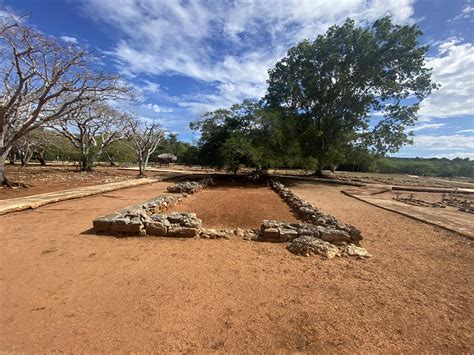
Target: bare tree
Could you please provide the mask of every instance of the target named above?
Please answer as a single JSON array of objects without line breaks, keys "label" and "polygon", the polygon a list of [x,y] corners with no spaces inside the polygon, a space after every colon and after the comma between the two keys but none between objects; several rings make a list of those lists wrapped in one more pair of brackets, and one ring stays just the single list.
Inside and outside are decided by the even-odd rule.
[{"label": "bare tree", "polygon": [[139,166],[139,177],[145,177],[145,170],[150,156],[156,149],[162,141],[164,137],[164,132],[159,124],[155,122],[149,122],[138,119],[132,116],[128,116],[128,125],[125,135],[132,144],[135,150]]},{"label": "bare tree", "polygon": [[46,165],[44,154],[46,147],[57,146],[58,134],[51,130],[41,127],[29,132],[16,141],[11,150],[9,155],[11,163],[15,158],[19,158],[22,166],[26,166],[29,162],[31,158],[35,157],[39,161],[41,165]]},{"label": "bare tree", "polygon": [[123,137],[124,125],[126,119],[125,115],[105,104],[96,102],[86,106],[81,106],[80,109],[74,110],[65,115],[59,120],[52,122],[51,127],[70,141],[79,152],[80,160],[79,162],[81,171],[91,171],[95,157],[101,154],[107,146]]},{"label": "bare tree", "polygon": [[37,32],[24,24],[13,15],[0,18],[0,182],[9,185],[4,168],[5,160],[12,146],[22,137],[29,132],[52,121],[68,115],[82,106],[95,101],[102,101],[127,95],[128,91],[123,85],[119,77],[94,70],[90,55],[85,51],[75,46],[64,45],[49,37]]}]

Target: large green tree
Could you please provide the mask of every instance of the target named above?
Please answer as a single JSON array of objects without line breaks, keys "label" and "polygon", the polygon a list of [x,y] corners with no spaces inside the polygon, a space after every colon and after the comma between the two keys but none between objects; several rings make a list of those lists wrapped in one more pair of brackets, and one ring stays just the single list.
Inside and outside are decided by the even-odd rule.
[{"label": "large green tree", "polygon": [[[419,38],[422,33],[416,25],[404,26],[393,24],[390,17],[384,17],[365,27],[360,27],[350,18],[342,26],[333,25],[324,35],[320,35],[313,41],[306,40],[289,49],[288,54],[269,71],[267,103],[270,110],[281,110],[287,118],[299,121],[301,146],[305,154],[318,160],[318,173],[322,174],[323,167],[332,164],[336,164],[349,145],[365,145],[378,154],[384,155],[389,152],[396,152],[401,146],[410,142],[410,138],[405,129],[415,123],[420,102],[437,86],[431,82],[431,73],[424,63],[428,47],[419,44]],[[374,113],[382,117],[370,128],[370,118]]]},{"label": "large green tree", "polygon": [[291,166],[297,164],[301,159],[301,151],[295,125],[296,121],[286,119],[281,110],[270,110],[264,107],[261,102],[246,100],[240,104],[236,104],[228,109],[221,109],[203,114],[199,121],[191,123],[191,128],[201,132],[201,137],[198,143],[200,162],[207,165],[223,168],[236,172],[241,164],[258,170],[278,166]]}]

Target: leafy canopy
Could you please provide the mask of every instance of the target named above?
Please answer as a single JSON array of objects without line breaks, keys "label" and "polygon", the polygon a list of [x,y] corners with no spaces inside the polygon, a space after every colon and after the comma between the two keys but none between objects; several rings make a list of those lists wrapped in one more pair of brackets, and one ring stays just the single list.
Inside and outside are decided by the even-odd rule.
[{"label": "leafy canopy", "polygon": [[[269,72],[267,102],[269,108],[282,110],[288,117],[300,120],[304,126],[303,143],[305,153],[318,159],[320,168],[331,159],[337,161],[341,151],[354,144],[363,145],[380,154],[397,151],[402,145],[410,142],[409,135],[404,131],[406,127],[414,125],[419,104],[437,85],[431,83],[431,74],[424,61],[428,46],[419,46],[418,39],[422,33],[416,25],[410,26],[393,25],[389,16],[375,21],[370,27],[357,27],[354,21],[349,19],[341,26],[333,25],[324,35],[320,35],[313,41],[306,40],[289,49],[287,56],[280,61]],[[374,112],[383,117],[373,127],[369,127],[370,117]]]}]

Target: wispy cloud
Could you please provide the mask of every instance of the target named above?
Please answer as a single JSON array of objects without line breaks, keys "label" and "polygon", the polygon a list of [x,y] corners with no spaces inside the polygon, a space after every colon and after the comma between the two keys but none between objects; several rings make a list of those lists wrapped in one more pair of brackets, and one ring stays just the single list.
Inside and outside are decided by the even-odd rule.
[{"label": "wispy cloud", "polygon": [[442,135],[438,136],[432,135],[419,135],[414,137],[414,146],[418,149],[423,150],[446,151],[455,150],[459,150],[469,152],[474,155],[474,136],[470,136],[455,134],[453,135]]},{"label": "wispy cloud", "polygon": [[438,129],[444,127],[445,125],[444,123],[440,123],[434,124],[427,123],[425,124],[421,124],[415,127],[409,129],[409,131],[417,132],[417,131],[429,129]]},{"label": "wispy cloud", "polygon": [[137,75],[181,75],[214,85],[212,93],[200,95],[199,100],[194,97],[187,103],[182,102],[182,106],[198,110],[200,106],[204,109],[222,104],[226,106],[246,98],[258,98],[265,93],[267,72],[285,53],[290,46],[305,38],[313,38],[335,23],[339,23],[349,16],[360,21],[369,21],[390,13],[397,22],[413,22],[413,0],[389,0],[383,1],[340,0],[334,3],[323,0],[304,1],[298,0],[275,0],[271,4],[266,0],[205,1],[191,0],[184,2],[161,0],[81,0],[89,16],[114,27],[121,34],[121,38],[110,51],[121,71],[133,77]]},{"label": "wispy cloud", "polygon": [[77,38],[69,36],[61,36],[60,39],[65,42],[74,44],[78,44],[78,42]]},{"label": "wispy cloud", "polygon": [[448,21],[452,22],[456,22],[465,20],[469,20],[471,19],[473,14],[474,14],[474,6],[469,5],[471,4],[468,4],[464,5],[460,13],[452,19]]}]

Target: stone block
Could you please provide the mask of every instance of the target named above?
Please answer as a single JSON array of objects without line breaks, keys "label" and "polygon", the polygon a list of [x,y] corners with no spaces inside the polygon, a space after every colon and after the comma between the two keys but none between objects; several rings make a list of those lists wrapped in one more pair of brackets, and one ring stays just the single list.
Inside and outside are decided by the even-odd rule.
[{"label": "stone block", "polygon": [[111,225],[111,221],[108,219],[96,219],[94,220],[93,221],[93,228],[95,232],[106,232],[110,231]]},{"label": "stone block", "polygon": [[167,234],[168,229],[166,225],[162,223],[158,222],[150,222],[146,224],[146,231],[147,235],[158,236],[166,236]]},{"label": "stone block", "polygon": [[351,244],[347,246],[346,246],[344,250],[343,251],[344,254],[350,256],[354,256],[358,258],[370,258],[372,255],[368,253],[366,249],[361,247],[356,246],[356,245]]},{"label": "stone block", "polygon": [[290,241],[298,237],[298,232],[295,230],[293,229],[281,228],[279,230],[279,239],[282,241]]},{"label": "stone block", "polygon": [[138,233],[143,229],[143,225],[140,220],[139,218],[132,218],[132,219],[124,217],[120,217],[112,220],[111,230],[112,232],[129,233]]},{"label": "stone block", "polygon": [[301,236],[301,237],[294,239],[290,245],[288,246],[288,250],[295,254],[305,256],[309,256],[315,254],[323,256],[329,259],[333,258],[336,256],[341,256],[340,250],[335,246],[327,242],[317,238],[306,236]]},{"label": "stone block", "polygon": [[167,217],[167,220],[168,218],[169,222],[174,223],[181,224],[185,217],[182,213],[176,212],[171,212]]},{"label": "stone block", "polygon": [[191,228],[200,228],[202,225],[202,220],[195,218],[186,218],[182,221],[181,226]]},{"label": "stone block", "polygon": [[278,228],[267,228],[266,230],[265,228],[262,234],[264,240],[272,240],[276,241],[279,240],[279,233],[280,235]]},{"label": "stone block", "polygon": [[321,239],[328,242],[348,242],[351,240],[351,236],[346,232],[342,230],[332,229],[330,228],[318,227]]},{"label": "stone block", "polygon": [[196,236],[197,232],[197,229],[193,228],[176,226],[173,226],[168,228],[168,232],[167,236],[172,237],[192,238]]}]

